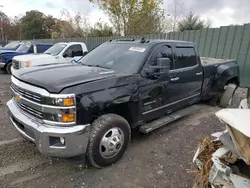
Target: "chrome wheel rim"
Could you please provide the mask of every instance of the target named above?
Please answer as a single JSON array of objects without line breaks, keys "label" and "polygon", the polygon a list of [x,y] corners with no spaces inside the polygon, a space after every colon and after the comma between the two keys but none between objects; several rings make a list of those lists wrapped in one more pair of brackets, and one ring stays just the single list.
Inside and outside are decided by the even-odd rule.
[{"label": "chrome wheel rim", "polygon": [[107,158],[111,158],[118,154],[122,147],[123,147],[124,141],[124,135],[123,131],[119,128],[115,127],[117,128],[112,128],[107,131],[102,138],[100,143],[99,150],[102,157]]}]

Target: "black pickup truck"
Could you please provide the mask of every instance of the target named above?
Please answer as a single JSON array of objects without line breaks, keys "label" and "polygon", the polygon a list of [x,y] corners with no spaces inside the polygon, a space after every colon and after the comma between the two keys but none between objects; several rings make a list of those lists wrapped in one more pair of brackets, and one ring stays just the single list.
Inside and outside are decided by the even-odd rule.
[{"label": "black pickup truck", "polygon": [[202,100],[208,100],[224,105],[228,103],[235,89],[239,84],[239,70],[237,61],[206,58],[200,59],[193,43],[189,42],[165,40],[156,40],[148,41],[144,39],[138,41],[134,40],[124,40],[110,41],[100,45],[77,63],[36,67],[15,71],[11,78],[11,87],[14,97],[7,103],[10,121],[24,137],[35,143],[40,152],[50,156],[68,158],[84,154],[92,165],[100,168],[113,164],[121,158],[130,142],[131,128],[136,128],[144,133],[148,133],[158,128],[197,110],[196,103]]}]

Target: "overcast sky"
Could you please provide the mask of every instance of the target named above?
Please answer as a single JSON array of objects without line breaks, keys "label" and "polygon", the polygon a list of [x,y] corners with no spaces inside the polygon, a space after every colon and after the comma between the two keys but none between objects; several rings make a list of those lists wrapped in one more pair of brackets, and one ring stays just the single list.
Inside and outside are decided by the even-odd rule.
[{"label": "overcast sky", "polygon": [[[66,9],[71,12],[80,12],[87,16],[92,24],[97,21],[101,18],[103,21],[108,22],[108,18],[99,10],[97,6],[93,6],[88,0],[0,0],[0,5],[4,5],[0,9],[4,12],[9,16],[13,17],[19,15],[24,15],[26,11],[30,10],[35,9],[44,13],[52,15],[56,17],[60,17],[60,13],[62,9]],[[192,10],[200,15],[204,19],[210,19],[212,22],[212,26],[216,27],[233,24],[242,24],[250,22],[250,0],[182,0],[186,10]],[[170,12],[170,5],[172,4],[172,0],[164,0],[164,7],[166,13]]]}]

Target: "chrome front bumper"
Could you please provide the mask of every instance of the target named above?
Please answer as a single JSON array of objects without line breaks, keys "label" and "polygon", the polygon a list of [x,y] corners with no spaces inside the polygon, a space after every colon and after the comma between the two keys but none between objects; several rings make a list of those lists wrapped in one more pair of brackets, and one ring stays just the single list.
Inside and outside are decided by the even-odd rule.
[{"label": "chrome front bumper", "polygon": [[[35,143],[38,149],[41,153],[49,156],[58,157],[62,157],[64,158],[76,156],[85,153],[89,138],[90,125],[79,125],[68,127],[63,127],[48,125],[37,121],[33,118],[21,112],[21,111],[17,106],[14,101],[14,99],[7,102],[9,118],[12,123],[22,136],[31,141]],[[58,146],[58,143],[54,141],[61,137],[63,137],[66,144]]]},{"label": "chrome front bumper", "polygon": [[0,68],[3,68],[6,64],[7,63],[1,62],[0,63]]}]

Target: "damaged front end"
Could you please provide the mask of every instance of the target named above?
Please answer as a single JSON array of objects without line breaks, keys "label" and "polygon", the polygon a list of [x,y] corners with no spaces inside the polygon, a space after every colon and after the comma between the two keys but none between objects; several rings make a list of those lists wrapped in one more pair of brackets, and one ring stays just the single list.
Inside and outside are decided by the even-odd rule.
[{"label": "damaged front end", "polygon": [[215,139],[205,138],[201,143],[194,157],[193,161],[199,169],[195,181],[195,186],[198,187],[227,188],[250,188],[250,129],[248,121],[250,116],[250,109],[224,109],[216,113],[216,116],[227,126],[225,131],[212,134]]}]

